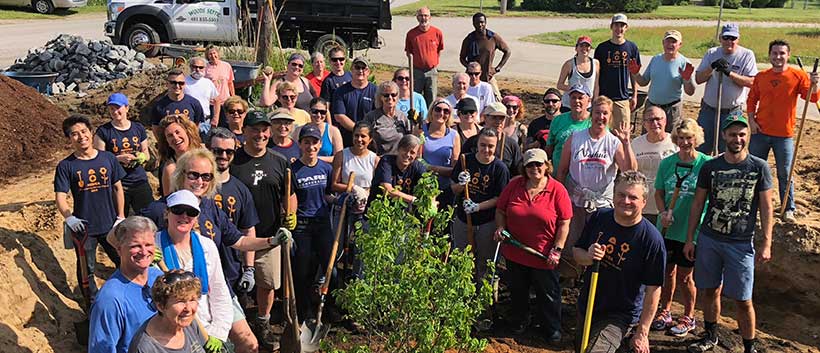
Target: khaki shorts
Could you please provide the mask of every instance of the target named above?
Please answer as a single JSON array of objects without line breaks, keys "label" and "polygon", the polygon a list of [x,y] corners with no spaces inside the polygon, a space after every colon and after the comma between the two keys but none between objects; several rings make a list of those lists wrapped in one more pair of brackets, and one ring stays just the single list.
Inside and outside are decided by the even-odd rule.
[{"label": "khaki shorts", "polygon": [[256,285],[261,288],[268,289],[279,289],[281,284],[281,246],[279,246],[271,249],[261,250],[255,252],[255,260],[254,264],[256,269],[255,274]]},{"label": "khaki shorts", "polygon": [[612,116],[608,125],[610,129],[618,128],[622,122],[626,122],[627,128],[631,130],[631,117],[630,102],[627,98],[627,100],[623,100],[613,101]]}]

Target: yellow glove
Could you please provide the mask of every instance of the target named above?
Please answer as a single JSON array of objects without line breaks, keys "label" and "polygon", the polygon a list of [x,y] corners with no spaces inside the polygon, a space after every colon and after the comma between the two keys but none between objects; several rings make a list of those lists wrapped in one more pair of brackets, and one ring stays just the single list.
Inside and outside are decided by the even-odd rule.
[{"label": "yellow glove", "polygon": [[283,225],[286,229],[291,230],[291,231],[295,229],[297,224],[297,217],[295,213],[290,213],[285,216],[284,220]]}]

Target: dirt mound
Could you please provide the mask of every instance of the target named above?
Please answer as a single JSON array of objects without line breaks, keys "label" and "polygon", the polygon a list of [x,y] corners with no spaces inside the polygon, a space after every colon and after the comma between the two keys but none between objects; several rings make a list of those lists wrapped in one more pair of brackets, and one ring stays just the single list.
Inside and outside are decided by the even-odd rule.
[{"label": "dirt mound", "polygon": [[61,131],[61,123],[67,115],[65,111],[56,106],[35,90],[13,79],[0,74],[0,142],[0,174],[0,178],[5,178],[17,176],[43,168],[45,162],[53,153],[64,145],[63,135]]}]

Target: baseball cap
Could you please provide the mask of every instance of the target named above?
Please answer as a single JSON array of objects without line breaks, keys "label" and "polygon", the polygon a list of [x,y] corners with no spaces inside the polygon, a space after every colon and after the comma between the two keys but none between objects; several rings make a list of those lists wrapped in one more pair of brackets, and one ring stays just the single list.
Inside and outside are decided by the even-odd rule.
[{"label": "baseball cap", "polygon": [[732,36],[738,38],[740,37],[739,31],[739,27],[737,24],[731,23],[726,23],[722,28],[721,32],[721,36]]},{"label": "baseball cap", "polygon": [[295,118],[285,109],[280,109],[282,108],[275,110],[268,114],[268,119],[269,117],[270,121],[277,120],[286,120],[295,121]]},{"label": "baseball cap", "polygon": [[682,35],[679,31],[675,30],[668,30],[670,31],[666,31],[664,35],[664,40],[668,38],[673,38],[677,41],[679,42],[682,41]]},{"label": "baseball cap", "polygon": [[469,112],[473,112],[478,111],[478,109],[475,100],[471,98],[467,97],[465,97],[458,101],[456,105],[456,109],[459,111]]},{"label": "baseball cap", "polygon": [[370,64],[368,60],[361,56],[357,56],[359,57],[354,58],[351,64],[352,66],[357,64],[358,63],[364,64],[365,66],[369,68],[370,66]]},{"label": "baseball cap", "polygon": [[263,123],[267,125],[272,125],[270,119],[264,112],[256,110],[252,110],[247,113],[243,126],[251,126]]},{"label": "baseball cap", "polygon": [[166,204],[168,208],[181,205],[188,206],[197,210],[201,212],[199,205],[200,201],[192,192],[186,189],[184,189],[175,192],[169,195],[166,199]]},{"label": "baseball cap", "polygon": [[611,20],[611,24],[617,23],[621,22],[620,23],[628,24],[626,15],[622,13],[618,13],[614,15],[613,16]]},{"label": "baseball cap", "polygon": [[746,127],[749,127],[748,119],[743,115],[741,111],[738,110],[731,113],[725,118],[723,124],[724,124],[723,129],[724,131],[728,128],[733,124],[738,123],[742,124]]},{"label": "baseball cap", "polygon": [[307,124],[303,126],[302,127],[299,134],[299,140],[301,141],[303,138],[308,137],[312,137],[318,139],[316,140],[321,140],[322,138],[321,133],[319,130],[319,128],[312,124]]},{"label": "baseball cap", "polygon": [[576,45],[577,46],[583,43],[585,43],[591,45],[592,45],[591,38],[588,36],[581,36],[577,38]]},{"label": "baseball cap", "polygon": [[528,150],[524,154],[524,161],[523,165],[527,166],[526,165],[532,162],[536,162],[547,163],[548,159],[546,152],[540,148],[533,148]]},{"label": "baseball cap", "polygon": [[492,102],[494,103],[487,104],[482,112],[482,115],[490,115],[503,116],[507,116],[506,109],[503,103],[499,102]]},{"label": "baseball cap", "polygon": [[121,93],[113,93],[108,97],[106,105],[115,105],[119,107],[126,106],[130,105],[129,104],[127,96]]},{"label": "baseball cap", "polygon": [[591,94],[586,86],[582,84],[576,84],[572,86],[571,87],[568,93],[569,94],[576,92],[582,93],[588,96],[591,96]]},{"label": "baseball cap", "polygon": [[544,96],[545,97],[548,95],[552,94],[560,98],[562,97],[562,95],[560,91],[557,88],[551,87],[545,91]]}]

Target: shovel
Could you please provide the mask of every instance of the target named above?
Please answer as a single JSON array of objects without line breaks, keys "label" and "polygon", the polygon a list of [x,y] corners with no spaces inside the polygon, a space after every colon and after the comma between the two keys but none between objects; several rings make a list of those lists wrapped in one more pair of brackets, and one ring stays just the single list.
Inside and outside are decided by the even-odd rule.
[{"label": "shovel", "polygon": [[280,344],[280,353],[301,353],[303,349],[301,344],[300,331],[294,295],[294,287],[291,266],[291,241],[284,243],[285,247],[282,250],[282,268],[284,280],[283,287],[283,299],[285,306],[284,314],[285,318],[285,325]]},{"label": "shovel", "polygon": [[73,231],[66,225],[64,225],[64,234],[68,234],[73,243],[75,248],[77,249],[81,281],[80,279],[81,292],[83,299],[82,307],[86,314],[86,318],[79,322],[74,322],[75,331],[75,335],[78,343],[84,346],[88,344],[89,328],[90,323],[88,317],[90,315],[91,303],[90,282],[88,277],[87,262],[87,258],[85,244],[88,238],[87,230],[83,230],[82,234]]},{"label": "shovel", "polygon": [[[679,197],[680,190],[686,178],[692,173],[693,169],[693,165],[689,163],[679,162],[676,165],[675,172],[676,182],[674,191],[668,207],[667,208],[670,212],[674,212],[675,205]],[[682,177],[679,173],[680,168],[686,169],[686,172]],[[662,234],[665,235],[666,231],[665,227],[662,228]]]},{"label": "shovel", "polygon": [[[321,323],[322,314],[326,299],[327,294],[339,244],[347,208],[348,203],[345,199],[340,212],[340,222],[337,224],[335,237],[325,274],[325,280],[320,289],[320,300],[315,321],[307,322],[302,325],[301,344],[302,342],[302,352],[316,352],[319,348],[319,344],[323,338],[327,335],[330,329],[330,325]],[[352,190],[355,177],[355,173],[351,172],[346,187],[346,192],[349,194]]]}]

